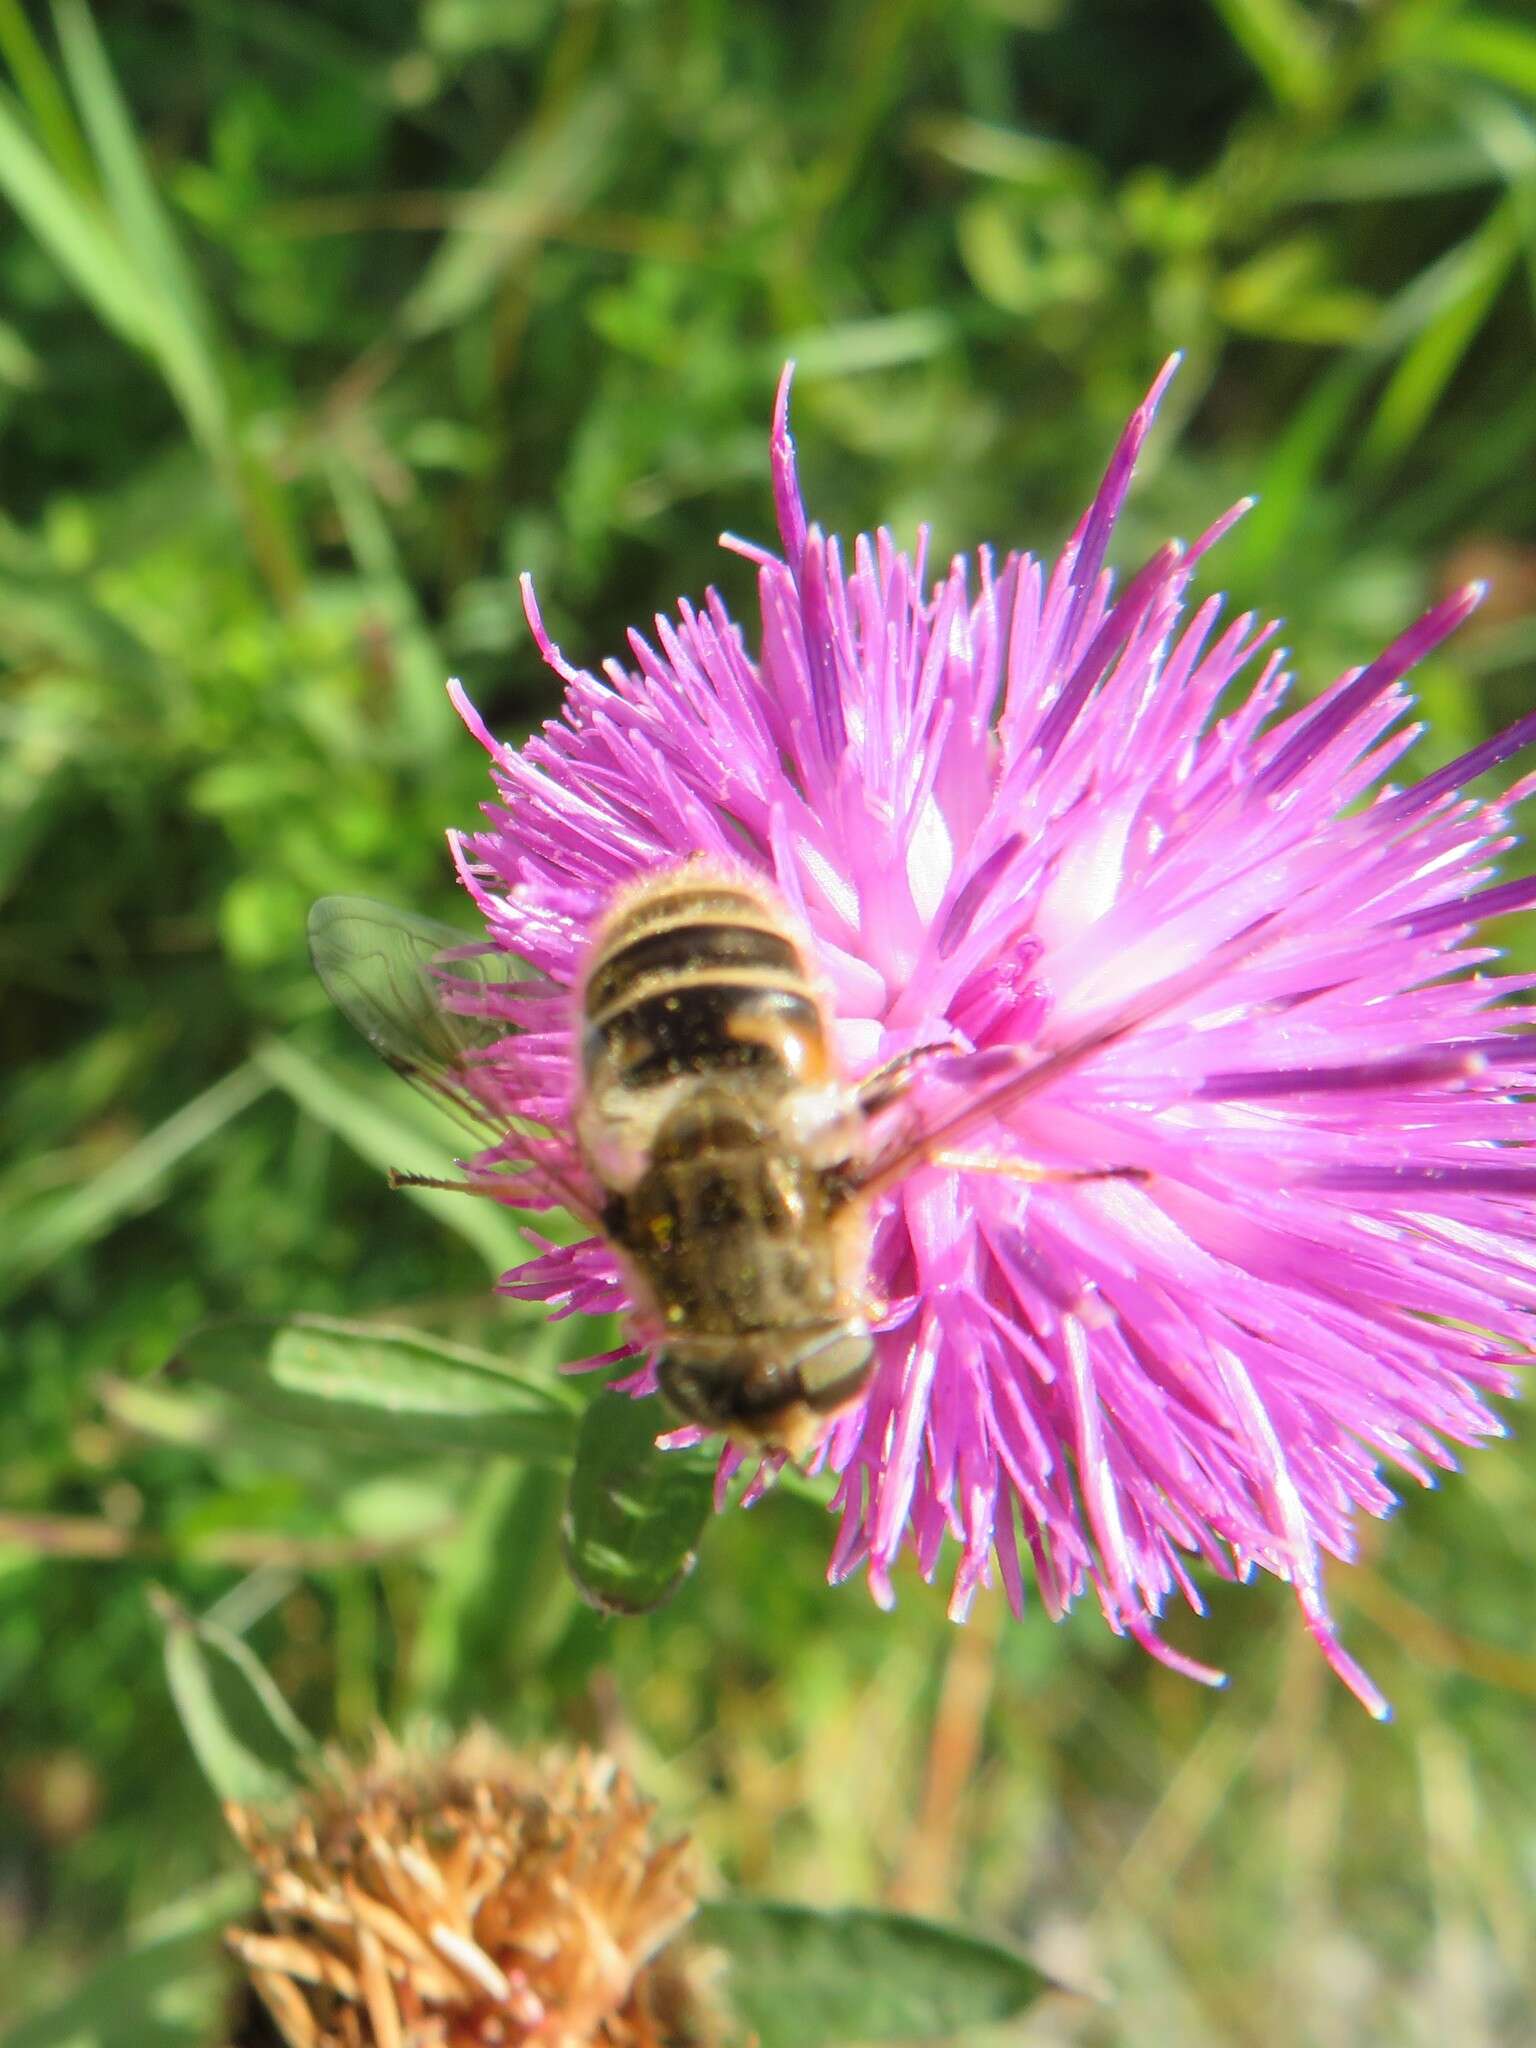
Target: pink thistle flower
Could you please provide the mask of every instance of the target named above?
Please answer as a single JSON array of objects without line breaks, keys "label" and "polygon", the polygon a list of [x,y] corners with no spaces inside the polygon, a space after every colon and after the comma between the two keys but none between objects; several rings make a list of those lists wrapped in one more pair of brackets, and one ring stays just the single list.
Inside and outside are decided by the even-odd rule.
[{"label": "pink thistle flower", "polygon": [[[1417,735],[1402,680],[1479,602],[1476,585],[1435,606],[1373,662],[1291,711],[1276,625],[1185,603],[1193,569],[1243,505],[1190,545],[1167,544],[1118,588],[1104,554],[1172,363],[1129,423],[1093,502],[1051,571],[1027,555],[957,559],[935,580],[884,531],[844,549],[805,519],[781,384],[771,446],[782,557],[726,537],[757,569],[761,620],[755,653],[713,590],[594,674],[568,664],[524,596],[540,652],[565,685],[563,710],[518,752],[495,742],[455,685],[458,710],[490,753],[497,794],[484,829],[451,840],[492,941],[545,976],[460,999],[510,1026],[494,1056],[497,1097],[529,1120],[477,1164],[517,1167],[516,1202],[555,1205],[585,1181],[572,1134],[578,1056],[572,1000],[592,926],[620,884],[699,852],[747,864],[771,882],[814,941],[853,1076],[917,1044],[957,1036],[987,1072],[1109,1032],[1005,1116],[1005,1150],[1062,1171],[1131,1164],[1146,1178],[1021,1181],[928,1162],[879,1204],[870,1281],[886,1305],[869,1392],[828,1426],[814,1460],[838,1476],[832,1579],[863,1569],[883,1605],[903,1547],[929,1577],[953,1537],[955,1618],[996,1571],[1016,1612],[1024,1605],[1024,1551],[1053,1617],[1091,1585],[1111,1626],[1194,1678],[1221,1679],[1160,1641],[1154,1624],[1171,1592],[1201,1608],[1189,1561],[1244,1579],[1258,1566],[1289,1582],[1328,1661],[1375,1715],[1386,1703],[1337,1640],[1323,1596],[1321,1557],[1353,1555],[1355,1513],[1391,1510],[1385,1465],[1430,1485],[1458,1446],[1503,1433],[1486,1397],[1505,1394],[1532,1330],[1533,1055],[1521,976],[1490,974],[1482,921],[1536,902],[1536,877],[1491,884],[1509,809],[1459,792],[1536,737],[1536,713],[1406,789],[1384,780]],[[504,1278],[507,1293],[594,1315],[628,1306],[613,1253],[600,1236],[543,1252]],[[722,1485],[744,1454],[725,1448]]]}]

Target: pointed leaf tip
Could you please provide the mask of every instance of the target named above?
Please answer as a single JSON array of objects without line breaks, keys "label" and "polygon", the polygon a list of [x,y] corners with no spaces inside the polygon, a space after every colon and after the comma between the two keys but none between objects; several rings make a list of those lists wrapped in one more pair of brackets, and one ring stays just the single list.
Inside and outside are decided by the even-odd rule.
[{"label": "pointed leaf tip", "polygon": [[[244,1706],[247,1720],[253,1706],[271,1718],[275,1689],[243,1642],[196,1620],[168,1591],[153,1584],[148,1590],[148,1603],[163,1632],[163,1658],[168,1687],[185,1735],[206,1780],[221,1800],[263,1804],[283,1797],[294,1786],[293,1774],[258,1754],[235,1723],[234,1708]],[[207,1651],[218,1648],[246,1690],[243,1699],[218,1683]],[[277,1721],[281,1733],[293,1744],[294,1729]]]}]

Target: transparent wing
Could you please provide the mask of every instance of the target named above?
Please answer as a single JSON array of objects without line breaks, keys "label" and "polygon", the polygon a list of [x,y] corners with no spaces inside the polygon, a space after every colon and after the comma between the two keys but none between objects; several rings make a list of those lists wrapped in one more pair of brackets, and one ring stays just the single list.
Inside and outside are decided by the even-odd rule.
[{"label": "transparent wing", "polygon": [[499,1099],[497,1076],[483,1055],[512,1029],[497,1021],[449,1009],[455,987],[465,990],[539,978],[506,953],[469,939],[448,925],[365,898],[336,895],[318,899],[308,917],[308,941],[315,970],[334,1004],[390,1067],[455,1116],[473,1133],[500,1141],[513,1129],[540,1130]]}]

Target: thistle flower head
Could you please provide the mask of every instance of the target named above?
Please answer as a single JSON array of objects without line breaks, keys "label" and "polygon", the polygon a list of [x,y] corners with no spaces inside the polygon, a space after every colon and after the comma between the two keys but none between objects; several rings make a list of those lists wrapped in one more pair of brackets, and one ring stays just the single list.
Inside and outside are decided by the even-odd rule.
[{"label": "thistle flower head", "polygon": [[[571,991],[594,923],[621,884],[699,852],[748,866],[775,888],[814,943],[852,1076],[932,1039],[958,1040],[983,1075],[1057,1055],[1048,1080],[993,1121],[975,1151],[1052,1170],[1036,1181],[934,1159],[879,1204],[869,1283],[883,1316],[868,1394],[829,1427],[816,1456],[838,1477],[833,1578],[864,1569],[880,1601],[904,1546],[930,1576],[953,1538],[955,1614],[995,1573],[1018,1609],[1029,1567],[1053,1616],[1091,1586],[1111,1626],[1195,1677],[1219,1677],[1164,1645],[1154,1624],[1171,1592],[1199,1606],[1191,1559],[1229,1577],[1263,1569],[1289,1581],[1328,1659],[1374,1712],[1385,1704],[1336,1641],[1321,1590],[1321,1557],[1351,1555],[1355,1515],[1392,1506],[1385,1466],[1428,1484],[1458,1446],[1501,1431],[1489,1405],[1531,1336],[1532,1042],[1523,1029],[1526,979],[1491,972],[1481,921],[1536,900],[1536,879],[1492,882],[1508,808],[1461,792],[1536,736],[1536,715],[1406,788],[1386,780],[1416,736],[1402,680],[1476,605],[1475,585],[1437,605],[1372,662],[1295,707],[1274,626],[1188,595],[1201,559],[1244,507],[1116,580],[1105,554],[1167,371],[1126,428],[1096,497],[1053,566],[984,549],[935,573],[883,532],[845,548],[805,518],[782,387],[771,446],[781,554],[727,540],[757,568],[759,623],[746,635],[712,591],[592,673],[568,663],[527,605],[539,648],[565,686],[562,711],[518,752],[495,741],[459,692],[461,715],[490,752],[497,799],[454,852],[493,942]],[[509,1029],[494,1058],[499,1095],[547,1135],[518,1127],[485,1164],[520,1163],[519,1203],[581,1185],[571,1131],[578,1072],[574,1006],[512,983],[473,999]],[[505,1278],[509,1293],[592,1314],[627,1305],[611,1250],[599,1237],[544,1253]]]},{"label": "thistle flower head", "polygon": [[261,1877],[261,1917],[226,1937],[289,2048],[519,2048],[703,2048],[685,1963],[671,1943],[695,1910],[684,1841],[653,1845],[649,1809],[612,1762],[589,1754],[534,1765],[519,1760],[480,1733],[440,1758],[407,1755],[384,1743],[362,1769],[333,1765],[296,1811],[281,1816],[233,1805],[227,1817]]}]

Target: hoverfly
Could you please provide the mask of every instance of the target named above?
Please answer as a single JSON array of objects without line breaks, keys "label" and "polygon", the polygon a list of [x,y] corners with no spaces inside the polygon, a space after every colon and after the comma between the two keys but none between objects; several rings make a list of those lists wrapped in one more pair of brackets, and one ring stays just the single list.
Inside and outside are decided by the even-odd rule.
[{"label": "hoverfly", "polygon": [[[976,1084],[960,1108],[919,1129],[887,1120],[924,1064],[965,1054],[957,1040],[918,1046],[856,1081],[843,1072],[811,942],[771,884],[723,861],[700,856],[648,872],[617,892],[595,924],[575,1002],[578,1071],[573,1134],[589,1186],[553,1174],[563,1203],[609,1242],[628,1280],[636,1336],[657,1351],[660,1390],[678,1417],[756,1447],[804,1455],[832,1417],[862,1396],[874,1371],[876,1309],[869,1286],[872,1205],[924,1161],[998,1172],[1033,1181],[1146,1177],[1134,1166],[1059,1172],[1020,1160],[956,1158],[946,1146],[1121,1036],[1143,1017],[1143,1005],[1052,1053],[969,1054],[965,1070]],[[315,904],[308,925],[313,962],[334,1003],[395,1070],[444,1099],[465,1123],[500,1145],[521,1129],[548,1179],[549,1135],[499,1104],[489,1050],[509,1027],[443,1007],[455,984],[468,991],[532,973],[512,957],[430,921],[355,898],[328,897]],[[395,1180],[518,1198],[517,1173],[444,1184],[400,1174]]]}]

